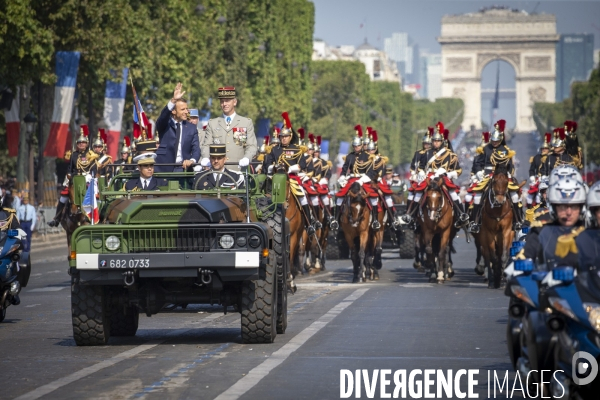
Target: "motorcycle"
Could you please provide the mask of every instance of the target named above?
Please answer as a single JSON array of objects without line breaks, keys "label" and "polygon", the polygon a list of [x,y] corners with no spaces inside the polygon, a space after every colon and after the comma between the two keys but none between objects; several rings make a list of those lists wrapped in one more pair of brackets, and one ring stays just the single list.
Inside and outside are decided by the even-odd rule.
[{"label": "motorcycle", "polygon": [[[600,387],[600,378],[591,377],[592,382],[586,382],[587,377],[598,373],[598,364],[596,360],[600,360],[600,276],[595,268],[582,271],[576,276],[573,267],[560,267],[553,270],[553,284],[549,286],[547,293],[549,306],[553,311],[547,321],[547,326],[555,336],[554,353],[554,363],[555,378],[551,383],[551,391],[554,397],[568,399],[588,399],[597,398]],[[586,358],[589,354],[594,360]],[[584,356],[581,352],[589,353]]]},{"label": "motorcycle", "polygon": [[29,263],[29,252],[22,251],[23,247],[23,241],[27,234],[21,229],[0,230],[0,323],[5,319],[7,308],[11,305],[20,305],[19,294],[22,288],[27,286],[31,271]]}]

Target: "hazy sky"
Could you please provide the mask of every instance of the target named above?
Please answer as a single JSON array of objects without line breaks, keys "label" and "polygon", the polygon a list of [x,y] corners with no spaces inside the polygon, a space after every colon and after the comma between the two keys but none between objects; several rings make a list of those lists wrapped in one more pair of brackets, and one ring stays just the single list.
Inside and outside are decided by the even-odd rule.
[{"label": "hazy sky", "polygon": [[[449,14],[461,14],[478,11],[480,8],[493,5],[502,5],[531,12],[553,14],[557,16],[557,30],[558,34],[579,33],[593,33],[595,48],[600,48],[600,0],[588,1],[503,1],[499,0],[493,1],[467,0],[458,1],[409,0],[313,0],[316,11],[315,37],[323,40],[333,46],[345,44],[359,46],[367,37],[368,43],[382,50],[384,38],[390,37],[393,32],[407,32],[419,46],[421,51],[426,50],[433,53],[440,53],[440,47],[436,39],[440,34],[440,23],[443,16]],[[514,125],[515,115],[515,101],[511,99],[500,99],[500,115],[507,119],[508,125]],[[515,72],[508,63],[500,62],[501,87],[514,87]],[[490,63],[484,70],[482,76],[482,87],[490,88],[495,86],[496,72],[496,63]],[[488,104],[483,104],[482,118],[488,121],[490,112]]]}]

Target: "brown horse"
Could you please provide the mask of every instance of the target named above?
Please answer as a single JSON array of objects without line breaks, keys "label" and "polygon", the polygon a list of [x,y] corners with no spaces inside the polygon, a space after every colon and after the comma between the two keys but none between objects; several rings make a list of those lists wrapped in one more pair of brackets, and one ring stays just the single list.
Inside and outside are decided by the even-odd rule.
[{"label": "brown horse", "polygon": [[90,221],[85,212],[80,207],[76,205],[74,200],[75,196],[75,191],[72,182],[69,186],[69,199],[62,211],[63,215],[59,217],[61,225],[66,233],[68,249],[68,258],[70,261],[71,255],[71,240],[73,232],[80,226],[85,225],[89,225]]},{"label": "brown horse", "polygon": [[365,191],[356,181],[350,188],[346,196],[342,205],[341,218],[341,228],[350,250],[353,264],[353,283],[365,282],[367,275],[367,271],[366,264],[369,264],[369,269],[371,269],[371,263],[368,256],[373,254],[372,249],[375,243],[373,239],[374,233],[370,227],[371,223],[371,211],[367,205],[368,197]]},{"label": "brown horse", "polygon": [[479,235],[479,242],[484,261],[484,268],[488,267],[488,287],[499,288],[501,284],[502,273],[504,268],[504,264],[508,257],[509,249],[514,236],[513,225],[513,210],[508,192],[509,179],[506,167],[502,166],[498,166],[495,170],[493,176],[490,181],[489,186],[483,195],[482,220],[482,226]]},{"label": "brown horse", "polygon": [[433,178],[429,183],[422,199],[421,214],[418,222],[421,227],[421,231],[420,236],[421,246],[425,248],[426,256],[426,263],[427,267],[431,273],[430,278],[431,282],[443,283],[446,278],[451,278],[453,274],[452,268],[448,261],[449,252],[452,247],[452,242],[457,230],[454,226],[453,221],[453,211],[452,202],[449,196],[441,178]]}]

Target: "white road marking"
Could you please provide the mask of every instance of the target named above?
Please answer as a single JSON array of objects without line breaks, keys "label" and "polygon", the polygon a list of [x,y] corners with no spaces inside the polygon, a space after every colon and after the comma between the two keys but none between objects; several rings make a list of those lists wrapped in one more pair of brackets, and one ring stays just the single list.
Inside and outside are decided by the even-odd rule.
[{"label": "white road marking", "polygon": [[55,286],[53,287],[47,287],[39,288],[28,290],[28,292],[53,292],[62,290],[68,287],[65,286],[61,287],[57,287]]},{"label": "white road marking", "polygon": [[262,363],[253,369],[245,376],[216,398],[215,400],[236,400],[246,393],[255,386],[267,375],[275,368],[285,361],[289,356],[317,333],[338,315],[366,292],[369,288],[363,288],[355,291],[302,331]]},{"label": "white road marking", "polygon": [[[165,339],[148,341],[146,344],[138,346],[130,350],[118,354],[111,358],[83,369],[72,374],[42,386],[13,400],[33,400],[38,399],[64,386],[77,381],[108,367],[110,367],[120,362],[133,357],[141,353],[151,349],[163,343],[173,336],[178,336],[199,327],[178,329],[167,334]],[[202,320],[205,324],[209,323],[218,318],[223,316],[223,314],[211,314]]]},{"label": "white road marking", "polygon": [[470,281],[469,286],[476,287],[486,287],[489,285],[486,283],[475,283],[471,282]]},{"label": "white road marking", "polygon": [[42,304],[34,304],[25,306],[27,308],[36,307],[34,306],[39,306]]},{"label": "white road marking", "polygon": [[410,288],[429,288],[433,287],[433,285],[428,283],[408,283],[404,284],[400,284],[399,287]]},{"label": "white road marking", "polygon": [[[357,283],[352,283],[346,282],[342,283],[330,282],[332,283],[320,282],[317,282],[313,283],[297,283],[296,286],[301,287],[357,287]],[[381,284],[377,283],[361,283],[360,286],[372,286],[376,285],[381,286]]]}]

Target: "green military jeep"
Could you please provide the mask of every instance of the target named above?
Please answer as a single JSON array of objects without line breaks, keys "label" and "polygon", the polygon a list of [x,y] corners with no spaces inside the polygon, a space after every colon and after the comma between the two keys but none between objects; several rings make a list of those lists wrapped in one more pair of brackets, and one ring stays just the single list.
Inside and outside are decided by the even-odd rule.
[{"label": "green military jeep", "polygon": [[[177,307],[185,308],[190,304],[218,304],[224,306],[224,313],[230,305],[241,314],[242,339],[244,343],[272,343],[278,333],[284,333],[287,326],[288,229],[283,211],[287,181],[286,175],[274,175],[269,197],[261,189],[265,176],[244,174],[245,188],[198,190],[192,188],[194,173],[155,173],[154,177],[167,179],[167,185],[156,191],[124,191],[125,182],[136,177],[137,171],[115,175],[109,184],[99,181],[100,224],[80,226],[73,234],[70,261],[72,316],[74,338],[77,346],[105,345],[110,336],[135,336],[140,312],[148,316]],[[75,181],[76,203],[80,204],[86,181]]]}]

